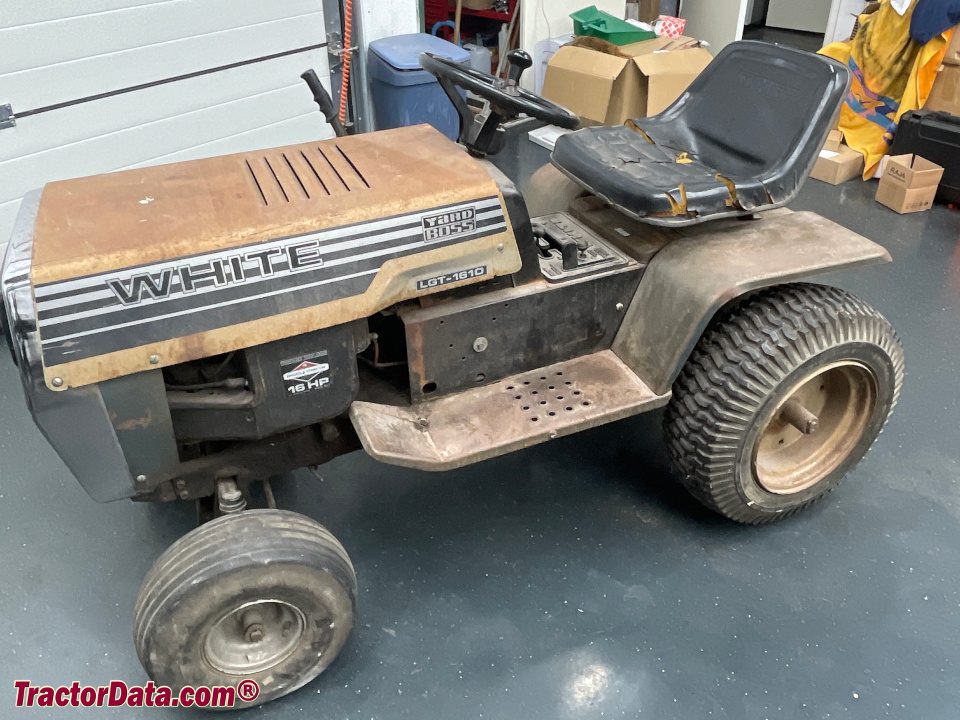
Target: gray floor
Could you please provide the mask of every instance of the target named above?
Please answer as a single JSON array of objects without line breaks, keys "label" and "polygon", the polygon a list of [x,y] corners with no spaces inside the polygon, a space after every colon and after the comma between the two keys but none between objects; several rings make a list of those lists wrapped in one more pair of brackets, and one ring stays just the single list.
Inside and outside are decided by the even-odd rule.
[{"label": "gray floor", "polygon": [[[360,618],[352,642],[327,674],[294,695],[243,716],[270,718],[602,718],[912,718],[956,720],[960,703],[960,457],[957,403],[960,386],[960,215],[943,207],[904,218],[873,203],[874,182],[833,187],[810,180],[793,208],[815,210],[887,246],[894,264],[826,278],[876,304],[902,332],[909,364],[902,402],[877,447],[826,502],[798,518],[762,529],[734,526],[702,509],[671,482],[659,431],[660,414],[638,417],[439,477],[387,467],[358,454],[327,466],[323,483],[301,471],[277,489],[280,503],[326,523],[349,549],[360,577]],[[115,677],[135,684],[146,680],[132,649],[130,619],[139,583],[155,557],[193,525],[191,506],[96,505],[84,495],[30,422],[9,357],[0,355],[0,637],[0,717],[13,717],[13,682],[105,684]],[[31,716],[159,718],[174,711],[34,710]],[[501,157],[506,168],[522,179],[546,153],[526,143]]]}]

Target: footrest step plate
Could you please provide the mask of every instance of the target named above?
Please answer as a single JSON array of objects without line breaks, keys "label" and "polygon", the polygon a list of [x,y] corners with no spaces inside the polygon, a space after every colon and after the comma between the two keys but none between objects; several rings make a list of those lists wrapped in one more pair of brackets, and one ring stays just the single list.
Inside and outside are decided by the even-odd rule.
[{"label": "footrest step plate", "polygon": [[351,407],[350,415],[366,452],[384,463],[435,471],[452,469],[534,445],[558,437],[637,414],[666,404],[671,394],[657,395],[610,350],[606,350],[517,375],[493,384],[408,407],[400,407],[357,401]]}]

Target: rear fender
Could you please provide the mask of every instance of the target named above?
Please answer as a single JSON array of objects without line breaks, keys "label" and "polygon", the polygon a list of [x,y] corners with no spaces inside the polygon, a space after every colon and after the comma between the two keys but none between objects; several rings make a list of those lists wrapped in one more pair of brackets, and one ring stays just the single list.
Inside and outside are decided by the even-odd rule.
[{"label": "rear fender", "polygon": [[551,163],[547,163],[536,171],[529,180],[523,192],[529,213],[532,218],[567,211],[573,201],[587,193],[582,186],[572,180]]},{"label": "rear fender", "polygon": [[835,223],[813,213],[778,210],[765,213],[759,219],[750,221],[734,220],[711,223],[686,229],[651,260],[613,344],[613,351],[659,395],[668,391],[708,324],[720,308],[745,293],[770,286],[802,280],[836,270],[891,261],[889,253],[881,246]]}]

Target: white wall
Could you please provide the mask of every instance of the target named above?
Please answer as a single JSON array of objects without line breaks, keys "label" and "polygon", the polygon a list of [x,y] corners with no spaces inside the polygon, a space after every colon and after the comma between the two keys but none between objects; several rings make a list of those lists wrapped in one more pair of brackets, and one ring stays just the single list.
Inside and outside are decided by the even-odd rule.
[{"label": "white wall", "polygon": [[715,55],[726,45],[742,38],[747,9],[748,0],[683,0],[682,15],[687,21],[684,34],[707,42],[711,53]]},{"label": "white wall", "polygon": [[[325,82],[328,71],[326,49],[305,50],[323,42],[325,33],[321,0],[286,0],[282,3],[265,3],[261,0],[206,0],[199,2],[131,0],[0,0],[0,104],[10,103],[17,118],[15,126],[0,130],[0,256],[24,193],[55,180],[112,171],[138,165],[174,161],[306,141],[330,135],[298,74],[311,65]],[[229,69],[207,72],[238,63]]]},{"label": "white wall", "polygon": [[[366,69],[367,46],[371,41],[390,36],[422,32],[422,21],[419,15],[419,0],[353,0],[354,10],[354,27],[359,29],[359,37],[362,43],[359,53],[352,56],[358,61],[355,66],[358,70],[354,76],[355,81],[362,84],[364,91],[360,100],[363,106],[362,119],[358,129],[364,132],[373,130],[373,110]],[[355,37],[353,45],[358,45]]]},{"label": "white wall", "polygon": [[770,27],[790,29],[809,32],[824,33],[827,27],[831,9],[831,0],[770,0],[766,25]]},{"label": "white wall", "polygon": [[[626,0],[547,0],[522,0],[520,7],[520,27],[521,49],[533,55],[536,43],[544,39],[573,32],[573,22],[569,14],[594,3],[598,8],[619,18],[624,18],[626,10]],[[530,71],[523,75],[522,86],[532,90],[534,85],[534,73]]]},{"label": "white wall", "polygon": [[833,0],[831,7],[824,43],[825,44],[847,40],[851,35],[858,16],[867,5],[867,0]]},{"label": "white wall", "polygon": [[364,41],[368,42],[384,37],[421,32],[418,0],[354,0],[354,17],[360,19]]}]

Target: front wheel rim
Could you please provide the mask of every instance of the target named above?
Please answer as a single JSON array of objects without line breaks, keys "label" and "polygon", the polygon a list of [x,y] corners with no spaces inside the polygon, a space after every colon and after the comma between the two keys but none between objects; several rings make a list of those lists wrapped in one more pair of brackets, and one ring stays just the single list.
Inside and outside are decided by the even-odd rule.
[{"label": "front wheel rim", "polygon": [[[879,386],[875,375],[864,363],[846,359],[815,370],[797,382],[768,415],[753,449],[753,471],[759,485],[768,492],[779,495],[792,495],[811,488],[837,469],[859,444],[877,406]],[[807,434],[788,420],[788,403],[795,409],[798,405],[816,418],[816,430]]]},{"label": "front wheel rim", "polygon": [[203,653],[207,662],[218,671],[232,675],[251,675],[276,666],[292,655],[304,635],[307,624],[302,611],[292,604],[279,600],[260,600],[246,603],[228,612],[209,629],[203,645]]}]

